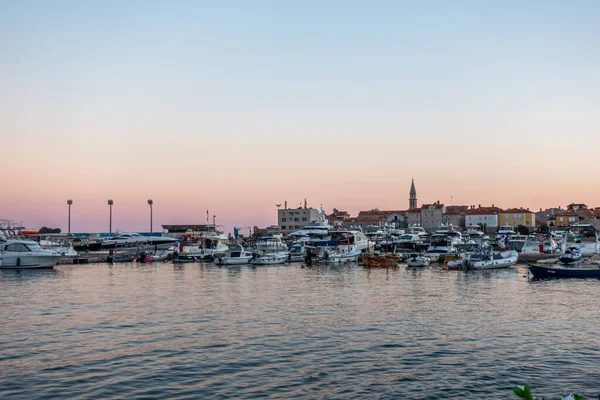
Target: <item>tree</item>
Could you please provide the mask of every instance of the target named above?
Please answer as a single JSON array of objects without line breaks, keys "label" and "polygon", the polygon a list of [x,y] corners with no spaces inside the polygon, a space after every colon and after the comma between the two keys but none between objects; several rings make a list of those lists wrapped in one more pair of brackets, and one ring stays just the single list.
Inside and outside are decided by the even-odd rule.
[{"label": "tree", "polygon": [[43,226],[45,227],[40,228],[38,231],[39,234],[52,234],[61,233],[61,229],[59,228],[50,228]]},{"label": "tree", "polygon": [[531,230],[527,227],[522,225],[519,225],[517,228],[518,233],[521,235],[529,235],[530,231]]}]

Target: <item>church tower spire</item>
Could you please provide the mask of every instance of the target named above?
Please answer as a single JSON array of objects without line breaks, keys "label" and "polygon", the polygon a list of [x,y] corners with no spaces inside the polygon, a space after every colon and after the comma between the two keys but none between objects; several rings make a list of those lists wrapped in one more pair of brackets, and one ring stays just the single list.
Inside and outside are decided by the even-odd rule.
[{"label": "church tower spire", "polygon": [[412,179],[411,187],[410,190],[409,205],[409,209],[413,209],[417,208],[417,196],[415,187],[414,183],[414,179]]}]

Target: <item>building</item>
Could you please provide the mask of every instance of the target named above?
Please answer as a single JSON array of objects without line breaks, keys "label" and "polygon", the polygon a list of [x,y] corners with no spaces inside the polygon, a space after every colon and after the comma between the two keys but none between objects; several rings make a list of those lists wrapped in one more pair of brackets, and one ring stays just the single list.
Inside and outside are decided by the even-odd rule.
[{"label": "building", "polygon": [[520,208],[512,208],[501,211],[499,214],[498,222],[500,226],[511,225],[509,226],[517,227],[521,225],[530,228],[535,228],[536,224],[535,216],[537,215],[528,209]]},{"label": "building", "polygon": [[253,237],[255,238],[259,238],[264,236],[266,235],[279,234],[283,233],[280,230],[279,226],[275,225],[274,225],[269,226],[264,228],[260,228],[256,226],[253,227]]},{"label": "building", "polygon": [[417,195],[414,183],[414,179],[412,179],[412,181],[409,196],[409,210],[412,209],[416,209],[417,207]]},{"label": "building", "polygon": [[427,231],[432,232],[438,229],[440,225],[444,222],[443,215],[446,211],[445,205],[438,202],[431,204],[424,204],[421,208],[421,226]]},{"label": "building", "polygon": [[482,207],[480,205],[476,208],[473,206],[465,212],[465,226],[478,226],[485,227],[485,231],[488,233],[492,233],[496,231],[500,225],[499,224],[499,214],[503,210],[493,205],[490,207]]},{"label": "building", "polygon": [[[402,228],[406,227],[406,211],[398,210],[380,210],[376,208],[368,211],[360,211],[357,217],[352,221],[357,222],[366,222],[365,218],[374,220],[370,222],[379,223],[379,219],[383,219],[383,224],[387,223],[392,225],[397,228]],[[364,226],[362,225],[356,225],[359,226]]]},{"label": "building", "polygon": [[465,211],[455,210],[457,209],[450,210],[448,206],[446,211],[443,215],[443,220],[444,224],[451,225],[458,228],[465,228]]},{"label": "building", "polygon": [[560,227],[567,227],[571,225],[577,224],[585,218],[580,217],[578,213],[574,211],[570,210],[564,210],[554,216],[555,220],[555,226]]},{"label": "building", "polygon": [[299,207],[296,209],[288,209],[287,206],[283,209],[278,209],[278,226],[280,231],[285,235],[300,229],[312,221],[316,219],[318,210],[311,207],[308,208],[305,201],[304,207]]},{"label": "building", "polygon": [[543,210],[540,208],[539,212],[536,212],[535,218],[537,226],[548,226],[555,225],[555,218],[556,214],[565,211],[559,207],[557,208],[550,208]]},{"label": "building", "polygon": [[408,210],[406,213],[406,220],[407,226],[421,226],[421,209],[419,208],[415,208]]},{"label": "building", "polygon": [[346,223],[350,221],[350,215],[349,213],[345,211],[341,211],[334,208],[332,214],[328,215],[327,219],[330,224],[331,225],[335,227],[339,227]]}]

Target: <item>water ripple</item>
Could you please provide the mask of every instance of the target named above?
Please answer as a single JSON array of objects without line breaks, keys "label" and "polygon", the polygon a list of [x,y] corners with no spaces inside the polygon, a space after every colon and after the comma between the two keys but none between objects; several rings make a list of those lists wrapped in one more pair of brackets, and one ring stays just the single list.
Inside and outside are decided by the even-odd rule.
[{"label": "water ripple", "polygon": [[540,395],[557,397],[573,390],[594,398],[600,394],[600,309],[597,304],[600,281],[561,281],[527,282],[525,268],[469,274],[432,268],[421,270],[367,270],[354,266],[302,268],[298,265],[259,268],[198,265],[175,266],[163,263],[152,265],[97,265],[61,267],[54,271],[0,271],[0,397],[7,398],[251,398],[264,397],[348,399],[361,398],[508,398],[515,384],[529,383]]}]

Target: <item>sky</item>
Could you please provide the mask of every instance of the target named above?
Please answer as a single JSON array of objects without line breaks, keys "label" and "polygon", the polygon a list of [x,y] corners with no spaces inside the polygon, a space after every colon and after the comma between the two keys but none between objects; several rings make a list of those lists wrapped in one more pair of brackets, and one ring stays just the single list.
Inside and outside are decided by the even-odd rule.
[{"label": "sky", "polygon": [[596,1],[444,1],[156,1],[0,1],[0,177],[0,217],[21,221],[30,229],[49,226],[67,229],[67,199],[73,199],[71,230],[79,233],[108,231],[108,199],[113,199],[113,229],[149,231],[149,197],[154,201],[154,225],[206,222],[206,210],[230,231],[233,226],[262,226],[277,223],[276,204],[322,206],[329,212],[335,207],[355,214],[362,209],[407,209],[411,177],[415,179],[419,203],[475,204],[538,209],[578,202],[600,207],[600,2]]}]

